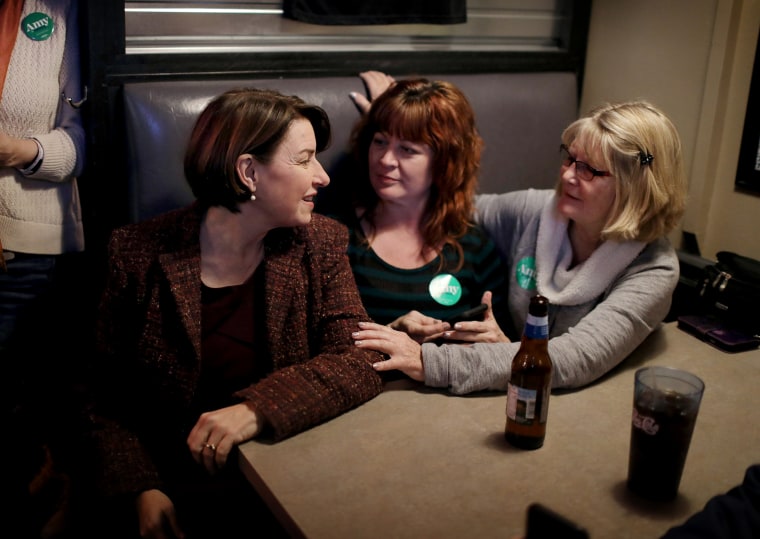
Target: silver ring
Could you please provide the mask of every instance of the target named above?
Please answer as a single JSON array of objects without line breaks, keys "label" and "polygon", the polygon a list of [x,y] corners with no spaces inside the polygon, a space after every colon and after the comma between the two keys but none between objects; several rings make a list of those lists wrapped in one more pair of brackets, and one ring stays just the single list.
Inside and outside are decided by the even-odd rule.
[{"label": "silver ring", "polygon": [[216,445],[212,443],[213,444],[206,443],[205,446],[205,448],[207,448],[214,452],[216,451]]}]

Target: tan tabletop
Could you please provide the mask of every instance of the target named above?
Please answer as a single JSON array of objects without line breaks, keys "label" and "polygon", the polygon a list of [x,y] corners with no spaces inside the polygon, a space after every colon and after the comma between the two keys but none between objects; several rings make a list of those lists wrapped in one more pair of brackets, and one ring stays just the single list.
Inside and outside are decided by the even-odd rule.
[{"label": "tan tabletop", "polygon": [[[540,502],[586,527],[592,538],[655,538],[703,507],[709,498],[741,483],[746,467],[760,460],[760,351],[726,354],[679,330],[673,322],[652,334],[626,361],[599,382],[577,391],[553,393],[550,402],[545,446],[535,451],[514,450],[503,438],[506,396],[500,393],[455,396],[408,381],[391,382],[382,394],[360,407],[313,429],[273,445],[255,441],[242,445],[241,468],[294,536],[313,538],[424,538],[469,537],[506,539],[524,533],[525,510],[532,501]],[[706,387],[676,501],[656,504],[637,499],[625,489],[630,432],[634,370],[644,364],[665,365],[689,370],[703,379]]]}]

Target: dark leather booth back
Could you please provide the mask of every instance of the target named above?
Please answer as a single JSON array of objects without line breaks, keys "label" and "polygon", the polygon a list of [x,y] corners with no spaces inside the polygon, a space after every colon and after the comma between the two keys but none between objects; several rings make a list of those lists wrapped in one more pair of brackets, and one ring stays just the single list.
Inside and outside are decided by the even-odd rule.
[{"label": "dark leather booth back", "polygon": [[[330,174],[345,154],[351,130],[360,115],[348,95],[351,91],[365,93],[361,80],[355,77],[140,82],[124,84],[127,145],[130,220],[136,222],[191,202],[194,198],[183,176],[184,149],[196,117],[211,99],[229,89],[237,87],[254,87],[275,89],[285,94],[297,95],[308,102],[321,106],[329,115],[333,134],[331,147],[319,155],[320,162]],[[557,180],[559,160],[558,151],[562,131],[577,115],[577,82],[575,74],[563,72],[424,75],[430,79],[448,80],[461,88],[475,110],[477,124],[485,143],[478,190],[483,193],[507,191],[531,187],[542,188],[552,187]]]}]

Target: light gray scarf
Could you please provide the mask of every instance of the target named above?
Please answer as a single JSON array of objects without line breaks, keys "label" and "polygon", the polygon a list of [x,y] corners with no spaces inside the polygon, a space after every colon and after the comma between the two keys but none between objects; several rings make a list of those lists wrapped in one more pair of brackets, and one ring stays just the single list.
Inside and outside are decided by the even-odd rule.
[{"label": "light gray scarf", "polygon": [[568,220],[557,212],[557,198],[555,194],[548,202],[542,211],[537,238],[536,253],[536,266],[537,290],[554,305],[576,305],[585,303],[599,297],[620,272],[630,265],[646,245],[641,242],[636,241],[616,242],[608,240],[598,247],[586,261],[568,270],[572,262],[572,249],[568,234]]}]

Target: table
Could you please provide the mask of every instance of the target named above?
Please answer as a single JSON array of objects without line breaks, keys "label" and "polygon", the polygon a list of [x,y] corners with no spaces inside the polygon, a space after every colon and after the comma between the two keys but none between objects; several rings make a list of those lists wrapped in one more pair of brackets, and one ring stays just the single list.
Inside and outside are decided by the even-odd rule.
[{"label": "table", "polygon": [[[532,452],[511,448],[503,438],[506,398],[502,392],[457,396],[407,380],[391,381],[384,392],[371,401],[332,420],[279,443],[252,441],[241,446],[240,467],[294,538],[425,538],[470,537],[507,539],[523,533],[527,505],[538,501],[587,528],[592,538],[655,538],[703,507],[709,498],[741,483],[746,467],[760,460],[760,349],[728,355],[667,323],[653,333],[628,359],[599,381],[579,390],[553,392],[550,402],[545,446]],[[638,499],[625,488],[630,432],[634,371],[644,364],[673,366],[693,372],[704,380],[706,386],[677,500],[658,504]]]}]

